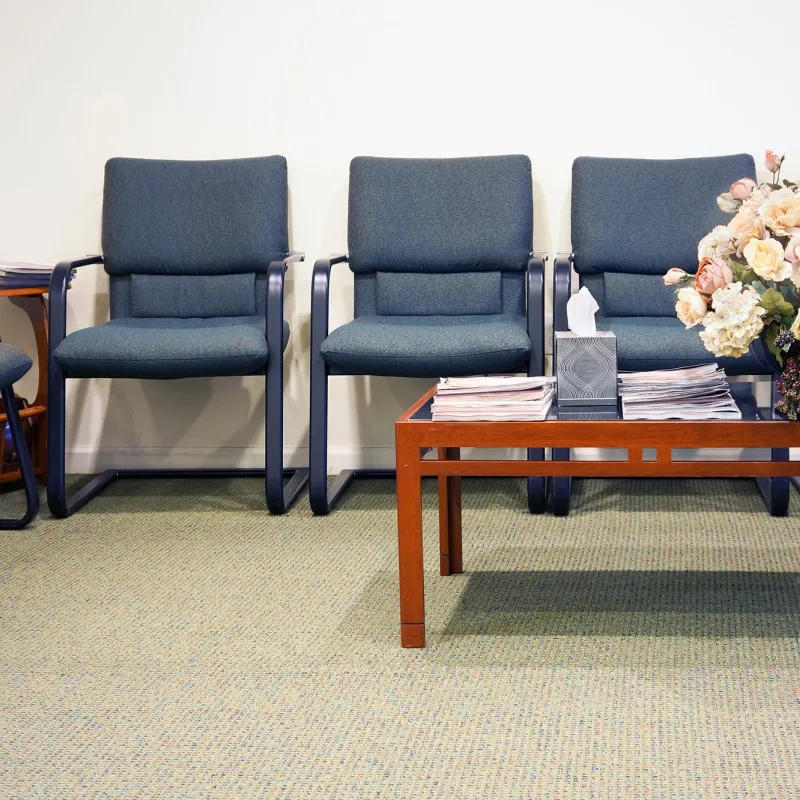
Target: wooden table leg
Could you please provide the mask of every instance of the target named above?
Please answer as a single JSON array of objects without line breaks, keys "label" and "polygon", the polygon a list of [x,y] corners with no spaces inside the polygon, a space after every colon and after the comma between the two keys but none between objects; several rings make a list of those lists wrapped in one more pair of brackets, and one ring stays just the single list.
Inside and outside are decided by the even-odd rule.
[{"label": "wooden table leg", "polygon": [[401,631],[401,646],[406,647],[425,647],[425,624],[421,484],[419,465],[420,459],[419,446],[412,443],[402,424],[396,424],[396,472],[398,523],[398,545]]},{"label": "wooden table leg", "polygon": [[[463,573],[462,558],[461,495],[461,478],[457,476],[440,476],[438,480],[439,498],[440,560],[440,574],[444,576]],[[438,448],[438,460],[460,460],[460,448]]]}]

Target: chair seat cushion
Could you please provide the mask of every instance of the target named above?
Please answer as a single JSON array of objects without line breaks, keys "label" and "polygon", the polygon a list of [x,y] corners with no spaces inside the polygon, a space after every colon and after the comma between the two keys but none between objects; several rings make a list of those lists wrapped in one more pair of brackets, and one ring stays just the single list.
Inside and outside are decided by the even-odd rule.
[{"label": "chair seat cushion", "polygon": [[[55,360],[69,377],[142,378],[172,379],[176,378],[245,375],[263,370],[268,358],[264,317],[221,317],[214,318],[118,318],[99,326],[77,331],[69,335],[59,344],[54,353]],[[288,340],[288,325],[284,323],[284,349]]]},{"label": "chair seat cushion", "polygon": [[4,344],[0,344],[0,386],[5,387],[11,386],[28,372],[32,365],[32,361],[25,353],[14,347]]},{"label": "chair seat cushion", "polygon": [[333,331],[324,341],[321,347],[322,356],[333,372],[341,374],[436,378],[442,376],[459,376],[484,373],[499,373],[526,369],[531,347],[524,317],[496,315],[455,317],[443,316],[363,316]]},{"label": "chair seat cushion", "polygon": [[639,371],[680,367],[715,361],[730,375],[752,375],[765,374],[751,352],[739,358],[717,358],[706,349],[698,334],[699,328],[686,329],[677,318],[657,317],[601,317],[597,315],[597,330],[613,331],[617,338],[618,367],[622,371]]}]

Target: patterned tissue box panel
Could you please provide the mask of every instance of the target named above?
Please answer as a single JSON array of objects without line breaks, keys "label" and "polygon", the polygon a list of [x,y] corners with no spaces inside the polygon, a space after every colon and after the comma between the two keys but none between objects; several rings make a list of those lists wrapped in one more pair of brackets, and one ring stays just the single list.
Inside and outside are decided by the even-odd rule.
[{"label": "patterned tissue box panel", "polygon": [[571,332],[556,332],[557,400],[559,406],[578,406],[615,405],[617,401],[617,364],[616,337],[613,332],[599,332],[590,336],[579,336]]}]

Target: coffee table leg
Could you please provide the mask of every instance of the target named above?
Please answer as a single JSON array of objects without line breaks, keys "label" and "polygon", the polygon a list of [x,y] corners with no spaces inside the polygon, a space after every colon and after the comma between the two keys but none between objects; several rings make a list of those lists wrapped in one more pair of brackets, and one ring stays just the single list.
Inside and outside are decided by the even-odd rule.
[{"label": "coffee table leg", "polygon": [[[440,476],[438,480],[439,496],[440,558],[440,574],[444,576],[463,573],[462,556],[461,495],[461,478],[457,476]],[[460,448],[438,448],[438,460],[460,460]]]},{"label": "coffee table leg", "polygon": [[420,455],[419,446],[407,441],[410,437],[404,434],[403,425],[399,423],[396,427],[396,470],[398,525],[398,547],[401,631],[401,646],[406,647],[425,647],[425,623],[421,486],[419,467]]}]

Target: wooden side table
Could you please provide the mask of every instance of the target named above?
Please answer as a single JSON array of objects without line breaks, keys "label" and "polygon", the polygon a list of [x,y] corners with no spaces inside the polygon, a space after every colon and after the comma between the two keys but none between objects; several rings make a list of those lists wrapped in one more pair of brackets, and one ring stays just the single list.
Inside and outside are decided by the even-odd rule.
[{"label": "wooden side table", "polygon": [[[32,287],[28,288],[0,289],[0,297],[8,297],[10,302],[24,310],[30,318],[35,337],[37,351],[39,380],[35,398],[28,408],[20,410],[19,415],[23,421],[30,420],[32,424],[32,443],[31,454],[35,475],[43,482],[46,478],[47,385],[48,359],[48,312],[44,297],[50,287]],[[20,480],[21,476],[19,470],[0,473],[0,484]],[[0,425],[5,431],[6,415],[0,414]]]}]

